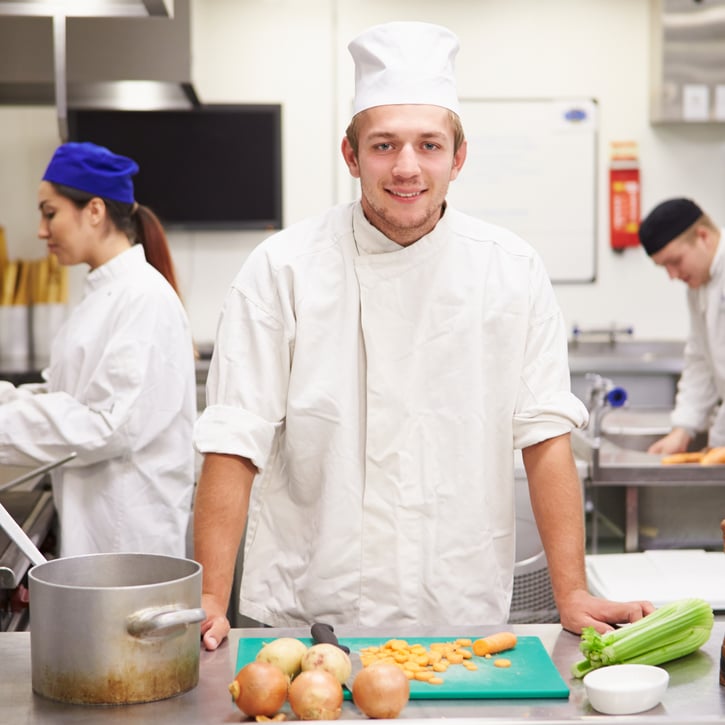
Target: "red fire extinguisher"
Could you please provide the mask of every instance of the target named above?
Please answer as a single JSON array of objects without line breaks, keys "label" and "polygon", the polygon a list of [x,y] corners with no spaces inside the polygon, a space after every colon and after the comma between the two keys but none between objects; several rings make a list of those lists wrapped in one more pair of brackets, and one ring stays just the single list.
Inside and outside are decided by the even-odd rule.
[{"label": "red fire extinguisher", "polygon": [[621,251],[628,247],[635,247],[639,245],[638,232],[640,220],[640,174],[637,147],[635,142],[611,142],[609,178],[610,212],[610,243],[613,250]]}]

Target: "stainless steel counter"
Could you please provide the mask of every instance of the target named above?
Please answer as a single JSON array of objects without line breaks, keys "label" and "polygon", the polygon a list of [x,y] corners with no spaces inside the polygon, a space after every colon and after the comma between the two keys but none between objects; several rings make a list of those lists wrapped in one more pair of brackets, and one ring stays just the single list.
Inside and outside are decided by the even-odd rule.
[{"label": "stainless steel counter", "polygon": [[[36,546],[44,549],[52,529],[55,513],[51,491],[44,485],[47,479],[45,474],[30,475],[38,472],[35,468],[1,465],[0,470],[0,501],[10,514],[24,529]],[[0,528],[0,632],[4,632],[27,628],[28,614],[25,598],[27,591],[22,582],[31,563],[9,536]],[[30,477],[8,489],[6,488],[25,476]]]},{"label": "stainless steel counter", "polygon": [[[700,487],[711,490],[715,508],[721,508],[725,503],[725,466],[705,466],[698,464],[662,465],[660,456],[615,444],[613,440],[629,437],[621,434],[608,435],[604,434],[595,440],[589,431],[573,430],[571,439],[574,453],[577,459],[584,462],[588,469],[583,483],[596,500],[597,489],[609,487],[625,487],[625,532],[624,551],[629,552],[639,551],[639,507],[640,489],[644,487],[689,488],[691,492]],[[597,553],[598,532],[595,517],[592,524],[592,553]],[[720,511],[713,520],[714,542],[719,542],[719,531]],[[644,443],[649,437],[645,435],[633,435],[629,438],[640,438]],[[636,409],[627,412],[634,420],[638,413]],[[721,492],[713,489],[720,488]]]},{"label": "stainless steel counter", "polygon": [[572,447],[577,458],[587,463],[591,468],[592,485],[680,486],[684,484],[696,484],[702,486],[725,486],[725,466],[704,466],[697,463],[693,464],[663,465],[660,456],[615,445],[605,437],[601,438],[598,450],[592,448],[591,441],[586,432],[574,429],[572,433]]},{"label": "stainless steel counter", "polygon": [[[670,674],[670,685],[661,704],[648,712],[630,716],[604,716],[589,707],[582,682],[569,676],[570,665],[579,659],[579,637],[563,631],[558,625],[517,625],[511,628],[520,635],[538,635],[571,690],[568,700],[444,700],[411,701],[400,717],[409,721],[444,720],[447,725],[475,721],[537,724],[551,724],[590,721],[601,723],[660,723],[690,725],[725,721],[725,688],[719,685],[720,646],[725,632],[725,622],[716,622],[709,642],[697,653],[665,665]],[[280,636],[307,636],[307,631],[298,629],[236,629],[217,652],[202,652],[200,682],[194,690],[169,700],[139,705],[106,707],[65,705],[48,701],[33,694],[31,688],[30,633],[0,633],[0,710],[3,722],[29,725],[119,723],[192,724],[238,723],[244,719],[231,700],[226,688],[234,673],[238,639],[242,636],[259,637],[262,630],[269,639]],[[446,638],[489,634],[490,627],[432,629],[420,628],[415,631],[365,630],[337,627],[340,636],[404,636],[414,641],[416,637],[431,636]],[[345,702],[342,720],[365,720],[352,703]]]}]

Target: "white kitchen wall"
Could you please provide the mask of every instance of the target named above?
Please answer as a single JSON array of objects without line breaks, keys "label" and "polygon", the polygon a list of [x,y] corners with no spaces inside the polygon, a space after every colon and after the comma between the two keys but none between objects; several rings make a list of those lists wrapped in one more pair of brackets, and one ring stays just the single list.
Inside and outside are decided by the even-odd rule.
[{"label": "white kitchen wall", "polygon": [[[648,121],[650,0],[393,0],[192,0],[192,70],[196,90],[203,102],[280,102],[283,107],[284,217],[287,224],[319,212],[331,204],[351,198],[356,191],[339,156],[339,145],[348,120],[353,88],[353,66],[346,49],[347,42],[366,26],[390,20],[415,19],[445,24],[460,35],[462,46],[457,65],[460,96],[470,97],[547,98],[585,95],[597,99],[600,106],[597,277],[594,283],[555,286],[568,326],[599,327],[615,323],[633,326],[640,339],[683,339],[688,329],[683,284],[671,281],[637,248],[618,253],[609,250],[607,170],[610,141],[635,140],[640,149],[644,213],[666,196],[693,196],[715,220],[725,226],[725,124],[652,126]],[[35,238],[37,181],[58,139],[53,109],[0,108],[0,217],[13,256],[44,256],[43,245]],[[183,292],[198,342],[212,341],[225,289],[248,253],[265,236],[262,232],[176,232],[170,235]],[[84,271],[73,271],[72,292],[77,296]]]}]

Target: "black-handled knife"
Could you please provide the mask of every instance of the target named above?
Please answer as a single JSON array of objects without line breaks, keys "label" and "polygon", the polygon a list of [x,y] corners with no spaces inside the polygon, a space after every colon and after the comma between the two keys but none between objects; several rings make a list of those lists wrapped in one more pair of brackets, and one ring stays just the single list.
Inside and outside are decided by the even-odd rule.
[{"label": "black-handled knife", "polygon": [[331,644],[338,647],[348,654],[350,653],[349,647],[340,643],[334,632],[334,628],[330,625],[325,623],[317,622],[311,626],[311,632],[312,638],[315,643],[324,643]]},{"label": "black-handled knife", "polygon": [[359,653],[351,650],[345,645],[340,643],[331,625],[324,623],[316,622],[311,627],[311,633],[314,643],[324,643],[331,644],[338,647],[349,655],[351,666],[351,674],[343,684],[351,694],[353,682],[357,674],[361,671],[363,667]]}]

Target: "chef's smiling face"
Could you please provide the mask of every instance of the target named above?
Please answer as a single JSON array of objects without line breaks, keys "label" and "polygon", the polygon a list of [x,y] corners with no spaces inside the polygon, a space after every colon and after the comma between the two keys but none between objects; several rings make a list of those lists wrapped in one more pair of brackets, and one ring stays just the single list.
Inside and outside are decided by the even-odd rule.
[{"label": "chef's smiling face", "polygon": [[389,238],[401,245],[411,244],[432,230],[439,219],[450,181],[456,178],[465,160],[466,143],[454,152],[454,129],[448,110],[437,106],[415,105],[394,105],[369,108],[361,114],[357,155],[346,138],[342,141],[342,153],[352,176],[360,179],[363,209],[368,220]]},{"label": "chef's smiling face", "polygon": [[56,256],[61,265],[73,265],[86,262],[94,266],[91,259],[92,241],[93,237],[89,218],[88,207],[80,209],[69,199],[57,193],[51,183],[42,180],[39,187],[38,198],[38,206],[41,216],[38,232],[39,238],[46,241],[48,251]]}]

